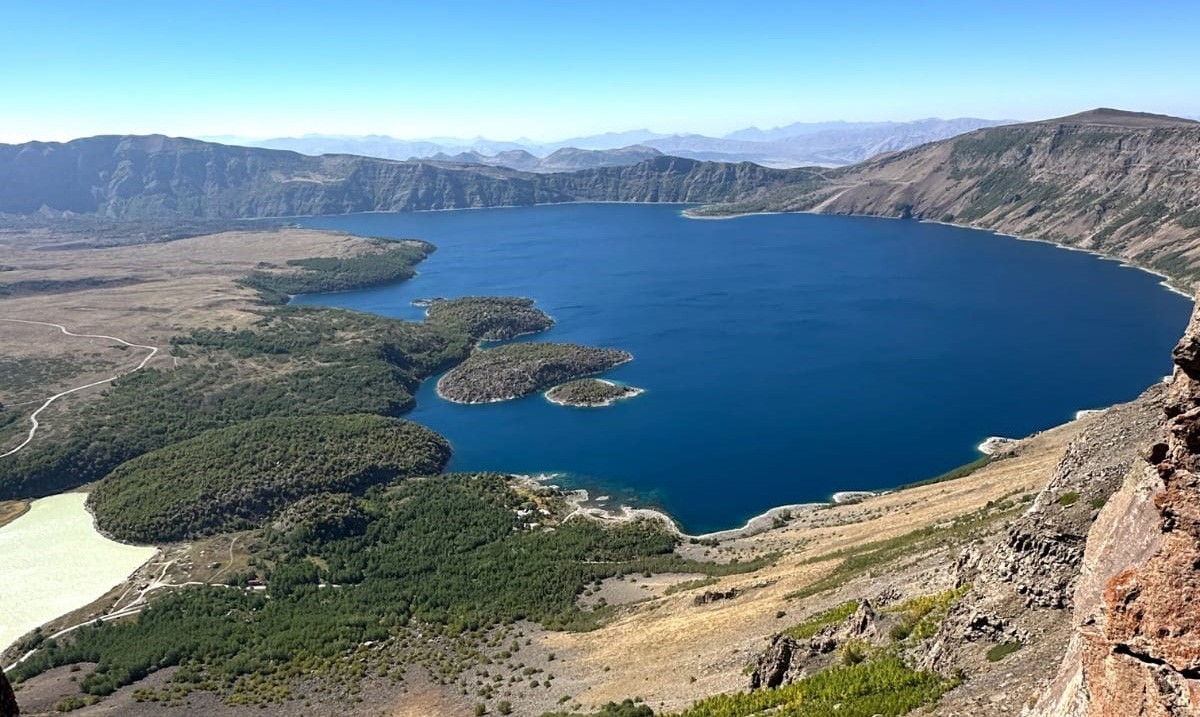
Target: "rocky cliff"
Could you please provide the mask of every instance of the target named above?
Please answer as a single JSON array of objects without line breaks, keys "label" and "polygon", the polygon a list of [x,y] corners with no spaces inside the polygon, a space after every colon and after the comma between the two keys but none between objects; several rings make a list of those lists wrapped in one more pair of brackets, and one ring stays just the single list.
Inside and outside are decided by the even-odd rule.
[{"label": "rocky cliff", "polygon": [[18,717],[20,713],[12,688],[3,672],[0,670],[0,717]]},{"label": "rocky cliff", "polygon": [[756,211],[796,211],[915,218],[956,223],[1076,246],[1118,257],[1184,280],[1197,277],[1200,258],[1200,122],[1113,110],[1096,110],[1054,120],[982,129],[950,139],[875,158],[844,169],[826,171],[820,182],[784,187],[729,206],[708,208],[710,214]]},{"label": "rocky cliff", "polygon": [[100,136],[63,143],[33,143],[0,146],[0,213],[87,213],[122,219],[169,218],[239,218],[526,205],[578,201],[726,202],[753,196],[762,189],[805,180],[811,173],[801,170],[772,170],[747,163],[736,165],[658,157],[626,167],[606,167],[561,174],[533,174],[499,167],[423,161],[396,161],[345,155],[307,156],[287,151],[231,146],[155,135],[151,136]]},{"label": "rocky cliff", "polygon": [[1200,307],[1174,353],[1176,368],[1164,404],[1165,438],[1144,445],[1143,461],[1129,472],[1120,491],[1107,504],[1090,531],[1079,582],[1074,595],[1074,635],[1055,682],[1027,714],[1048,717],[1122,717],[1133,715],[1180,717],[1200,714],[1200,395]]}]

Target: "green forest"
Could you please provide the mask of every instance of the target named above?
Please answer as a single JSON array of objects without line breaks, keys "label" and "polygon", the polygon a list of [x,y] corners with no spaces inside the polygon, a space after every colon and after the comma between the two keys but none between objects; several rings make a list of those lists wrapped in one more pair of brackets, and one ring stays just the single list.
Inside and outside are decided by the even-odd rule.
[{"label": "green forest", "polygon": [[768,714],[777,717],[897,717],[935,700],[956,683],[933,673],[911,669],[896,653],[889,654],[833,667],[804,678],[793,684],[775,689],[716,696],[699,702],[691,708],[679,713],[677,717],[749,717]]},{"label": "green forest", "polygon": [[539,332],[551,328],[555,322],[547,315],[535,307],[532,299],[517,297],[460,297],[462,298],[433,300],[428,303],[427,320],[433,323],[458,328],[477,340],[496,341],[511,339],[521,335]]},{"label": "green forest", "polygon": [[[605,526],[585,520],[560,521],[566,509],[558,490],[515,483],[507,476],[442,474],[451,449],[440,435],[397,417],[412,408],[419,382],[470,357],[478,340],[546,328],[553,322],[527,299],[469,298],[438,303],[425,322],[415,323],[325,308],[266,306],[251,326],[196,330],[171,340],[171,361],[125,376],[70,415],[56,441],[38,443],[0,465],[0,498],[36,497],[95,482],[90,504],[102,529],[122,539],[147,542],[185,540],[228,531],[251,530],[248,569],[226,575],[224,584],[184,587],[161,593],[136,617],[88,625],[59,640],[48,639],[11,674],[19,682],[57,666],[95,663],[80,674],[80,689],[92,696],[107,695],[164,667],[178,667],[167,688],[172,700],[194,689],[211,690],[232,704],[262,704],[295,698],[299,678],[328,678],[351,693],[370,668],[403,680],[403,666],[441,659],[438,679],[448,679],[517,649],[497,642],[523,621],[563,630],[591,630],[616,614],[613,607],[582,608],[577,597],[607,578],[637,573],[688,572],[714,576],[754,570],[771,561],[717,563],[686,560],[674,552],[679,538],[654,521]],[[367,257],[305,260],[292,275],[261,271],[246,280],[271,302],[291,294],[360,286],[407,276],[432,247],[410,242]],[[536,373],[591,373],[629,359],[625,352],[576,346],[523,344],[484,352],[488,359],[512,357],[544,366]],[[455,650],[453,658],[429,658],[431,635]],[[633,703],[613,706],[606,714],[640,716],[649,710]],[[550,528],[526,522],[532,512]]]},{"label": "green forest", "polygon": [[120,540],[149,543],[166,542],[255,527],[301,498],[324,492],[359,492],[370,486],[410,476],[438,473],[451,455],[448,443],[434,432],[408,421],[371,415],[354,414],[342,416],[279,417],[259,419],[208,432],[130,460],[105,477],[88,498],[99,528]]},{"label": "green forest", "polygon": [[590,612],[579,608],[576,597],[588,586],[607,577],[649,571],[670,571],[724,574],[761,567],[761,563],[728,564],[698,563],[682,559],[673,551],[678,539],[656,523],[636,522],[607,527],[583,520],[568,521],[552,531],[527,529],[515,511],[532,506],[530,495],[513,489],[505,475],[449,475],[406,480],[389,488],[373,487],[356,501],[364,519],[335,535],[267,530],[269,548],[259,557],[266,593],[240,588],[247,576],[231,578],[232,587],[191,587],[157,599],[136,619],[85,627],[68,640],[50,641],[12,674],[19,681],[59,665],[94,661],[98,667],[81,678],[83,690],[102,696],[165,666],[185,666],[173,679],[243,702],[276,699],[297,675],[342,675],[348,664],[343,658],[364,642],[382,640],[414,629],[449,636],[481,636],[492,627],[528,619],[556,629],[590,629],[610,614],[606,609]]},{"label": "green forest", "polygon": [[375,240],[375,251],[345,258],[323,257],[294,260],[287,262],[294,271],[254,271],[240,283],[258,291],[264,302],[283,305],[292,295],[361,289],[404,280],[416,275],[414,266],[434,251],[433,245],[416,240],[396,241]]},{"label": "green forest", "polygon": [[632,355],[622,350],[563,343],[514,343],[476,352],[444,376],[439,382],[438,389],[441,396],[457,402],[474,403],[498,401],[528,395],[566,381],[608,370],[632,359]]},{"label": "green forest", "polygon": [[45,496],[98,480],[128,460],[215,429],[265,417],[332,415],[364,413],[398,417],[414,405],[412,394],[420,381],[469,354],[472,340],[459,331],[422,323],[411,323],[339,310],[284,307],[270,311],[254,327],[234,330],[199,330],[174,339],[171,352],[180,359],[178,367],[150,368],[121,377],[97,399],[74,414],[68,436],[55,442],[36,444],[0,464],[0,499]]}]

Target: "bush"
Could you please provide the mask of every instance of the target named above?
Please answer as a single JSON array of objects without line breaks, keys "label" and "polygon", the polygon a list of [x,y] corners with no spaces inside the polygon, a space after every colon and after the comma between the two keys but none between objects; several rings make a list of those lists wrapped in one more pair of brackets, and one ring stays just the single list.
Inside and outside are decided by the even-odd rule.
[{"label": "bush", "polygon": [[784,630],[785,634],[799,640],[809,639],[826,627],[839,624],[850,617],[858,607],[858,600],[851,600],[830,609],[817,614],[798,624]]},{"label": "bush", "polygon": [[936,700],[940,695],[958,683],[933,673],[910,669],[894,651],[849,665],[836,666],[802,679],[788,686],[745,693],[719,695],[701,701],[680,713],[678,717],[746,717],[763,714],[784,715],[791,717],[827,717],[835,714],[839,717],[897,717]]},{"label": "bush", "polygon": [[988,662],[998,662],[1002,660],[1006,657],[1020,650],[1023,646],[1022,642],[1016,641],[998,644],[989,649],[986,655]]}]

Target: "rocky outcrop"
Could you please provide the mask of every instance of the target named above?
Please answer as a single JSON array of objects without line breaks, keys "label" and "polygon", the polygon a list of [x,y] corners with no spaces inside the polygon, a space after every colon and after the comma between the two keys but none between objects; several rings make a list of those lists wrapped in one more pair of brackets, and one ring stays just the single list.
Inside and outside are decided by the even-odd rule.
[{"label": "rocky outcrop", "polygon": [[880,642],[883,634],[878,624],[877,613],[869,600],[862,600],[852,615],[843,622],[823,628],[806,641],[781,633],[774,636],[768,649],[760,655],[750,676],[749,689],[772,688],[794,683],[812,672],[828,666],[832,656],[838,648],[852,641]]},{"label": "rocky outcrop", "polygon": [[[1044,660],[1043,670],[1050,671],[1066,650],[1070,635],[1068,616],[1081,572],[1087,536],[1100,508],[1120,489],[1125,475],[1139,460],[1139,447],[1156,439],[1161,434],[1164,385],[1152,387],[1136,400],[1087,418],[1087,425],[1067,447],[1046,487],[1033,498],[1029,508],[996,536],[964,549],[955,567],[956,586],[972,586],[965,596],[952,606],[920,664],[948,675],[964,672],[975,677],[993,668],[985,653],[992,646],[1004,643],[1037,644],[1038,649],[1024,652],[1024,660]],[[1028,672],[1037,680],[1036,669]]]},{"label": "rocky outcrop", "polygon": [[12,688],[7,679],[2,671],[0,671],[0,717],[19,717],[20,711],[14,694]]},{"label": "rocky outcrop", "polygon": [[1200,307],[1174,353],[1176,367],[1163,410],[1167,419],[1165,439],[1145,444],[1144,462],[1130,471],[1121,490],[1106,506],[1089,534],[1082,573],[1075,595],[1075,633],[1057,678],[1028,714],[1050,717],[1124,717],[1131,715],[1182,717],[1200,714],[1200,435]]},{"label": "rocky outcrop", "polygon": [[741,590],[735,587],[722,591],[705,590],[702,594],[696,596],[693,600],[694,606],[701,606],[711,604],[715,602],[732,600],[741,595]]},{"label": "rocky outcrop", "polygon": [[1012,524],[992,548],[966,552],[960,560],[957,578],[960,584],[971,583],[983,591],[1011,593],[1027,608],[1069,609],[1089,530],[1100,508],[1119,488],[1130,467],[1138,460],[1139,446],[1153,439],[1161,429],[1163,386],[1153,386],[1137,401],[1113,407],[1102,414],[1089,419],[1089,425],[1067,448],[1046,488],[1038,494],[1027,511]]}]

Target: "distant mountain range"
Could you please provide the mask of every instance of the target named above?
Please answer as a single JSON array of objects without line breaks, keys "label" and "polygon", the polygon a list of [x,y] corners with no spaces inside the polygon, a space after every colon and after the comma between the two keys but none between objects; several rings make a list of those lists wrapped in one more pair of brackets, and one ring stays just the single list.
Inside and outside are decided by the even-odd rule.
[{"label": "distant mountain range", "polygon": [[[32,142],[18,145],[0,145],[0,214],[92,214],[114,219],[192,218],[217,219],[526,205],[580,201],[691,202],[728,202],[753,196],[756,192],[812,176],[811,170],[766,168],[749,163],[729,164],[658,155],[654,150],[634,149],[628,153],[653,155],[626,166],[599,166],[567,172],[537,173],[450,159],[401,161],[343,154],[308,156],[293,151],[224,145],[183,138],[111,135],[85,138],[63,143]],[[534,161],[543,166],[550,161],[597,162],[595,150],[571,150]],[[527,156],[505,155],[527,162]]]},{"label": "distant mountain range", "polygon": [[632,145],[616,149],[583,149],[572,147],[561,148],[542,158],[522,149],[513,149],[502,151],[489,156],[473,150],[452,155],[442,152],[429,156],[428,160],[452,163],[505,167],[522,171],[545,173],[565,172],[591,168],[628,166],[664,154],[656,149],[642,145]]},{"label": "distant mountain range", "polygon": [[540,143],[532,140],[496,141],[480,137],[468,138],[443,137],[415,140],[398,139],[384,135],[351,136],[311,135],[260,140],[226,136],[205,138],[223,143],[294,151],[309,155],[345,154],[401,160],[428,159],[507,167],[534,172],[568,171],[599,166],[626,166],[651,156],[650,151],[706,161],[736,162],[749,161],[769,167],[841,166],[865,160],[881,153],[900,150],[982,128],[1011,123],[1011,121],[964,118],[946,120],[933,118],[907,122],[845,122],[797,123],[771,129],[748,128],[717,137],[694,134],[663,134],[644,129],[570,138],[554,143]]},{"label": "distant mountain range", "polygon": [[[527,205],[581,201],[670,202],[714,205],[695,211],[724,214],[764,211],[794,211],[912,217],[964,224],[1025,236],[1072,243],[1150,267],[1177,278],[1200,275],[1200,123],[1171,117],[1102,109],[1053,120],[981,129],[840,168],[783,169],[664,155],[645,145],[618,150],[561,149],[541,158],[522,150],[502,150],[495,155],[467,154],[403,161],[337,154],[310,156],[291,151],[233,146],[162,136],[101,136],[60,143],[0,144],[0,214],[86,214],[117,219],[219,219]],[[672,137],[671,152],[696,151],[700,140]],[[825,128],[787,140],[797,142],[832,131]],[[523,170],[494,165],[506,163],[527,167]]]}]

